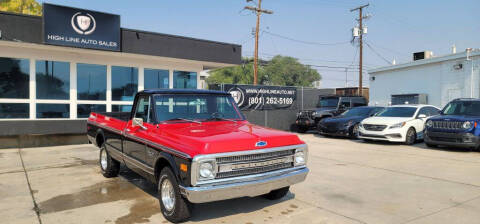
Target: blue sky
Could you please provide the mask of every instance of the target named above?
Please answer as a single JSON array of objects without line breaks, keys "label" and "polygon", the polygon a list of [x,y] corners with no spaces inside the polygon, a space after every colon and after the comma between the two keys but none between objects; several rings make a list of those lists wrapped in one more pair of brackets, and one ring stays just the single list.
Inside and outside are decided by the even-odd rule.
[{"label": "blue sky", "polygon": [[[322,87],[345,87],[345,68],[327,68],[323,66],[338,67],[352,67],[348,73],[348,86],[358,85],[358,71],[354,70],[358,62],[357,48],[349,43],[330,45],[319,45],[334,43],[351,41],[351,29],[356,23],[358,12],[352,13],[350,9],[362,4],[371,3],[365,12],[372,15],[365,23],[369,29],[364,38],[370,46],[364,46],[364,64],[367,69],[388,65],[386,61],[391,61],[395,58],[397,64],[411,61],[413,51],[432,50],[436,56],[450,53],[453,43],[457,48],[457,52],[469,47],[480,48],[480,0],[400,0],[375,0],[369,1],[335,0],[262,0],[262,8],[273,10],[274,15],[262,15],[261,24],[262,33],[260,39],[260,57],[268,59],[277,54],[295,57],[304,63],[324,67],[317,67],[323,78]],[[252,31],[255,25],[256,17],[248,11],[241,11],[248,4],[243,0],[159,0],[155,1],[139,0],[132,1],[96,0],[69,1],[65,0],[38,1],[121,14],[121,26],[123,27],[232,43],[242,44],[242,56],[253,56],[254,42]],[[368,75],[366,75],[364,85],[368,85]]]}]

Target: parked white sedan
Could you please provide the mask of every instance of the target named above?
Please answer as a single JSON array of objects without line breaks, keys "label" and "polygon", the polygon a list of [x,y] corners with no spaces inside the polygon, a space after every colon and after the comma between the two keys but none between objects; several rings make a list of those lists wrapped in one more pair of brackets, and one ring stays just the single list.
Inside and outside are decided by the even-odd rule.
[{"label": "parked white sedan", "polygon": [[395,142],[403,142],[409,145],[414,144],[419,139],[423,139],[423,132],[425,128],[425,123],[428,118],[440,114],[440,110],[434,106],[428,105],[397,105],[395,106],[388,107],[373,117],[368,118],[362,121],[359,126],[359,138],[367,140],[375,140]]}]

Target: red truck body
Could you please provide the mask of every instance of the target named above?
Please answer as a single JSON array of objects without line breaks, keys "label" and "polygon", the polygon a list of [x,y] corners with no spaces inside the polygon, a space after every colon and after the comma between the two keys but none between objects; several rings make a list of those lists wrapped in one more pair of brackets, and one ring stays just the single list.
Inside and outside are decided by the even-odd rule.
[{"label": "red truck body", "polygon": [[[238,122],[225,121],[194,123],[175,123],[163,124],[153,125],[147,123],[143,124],[148,128],[146,131],[136,131],[141,127],[132,127],[132,121],[125,121],[107,116],[97,113],[92,113],[88,120],[93,124],[97,124],[123,135],[127,138],[132,137],[139,138],[165,146],[179,151],[186,154],[191,158],[203,154],[221,153],[251,150],[255,143],[261,141],[265,141],[269,143],[261,147],[256,147],[256,149],[305,144],[296,135],[291,133],[268,128],[252,124],[247,121],[236,121]],[[126,131],[128,128],[130,132]]]}]

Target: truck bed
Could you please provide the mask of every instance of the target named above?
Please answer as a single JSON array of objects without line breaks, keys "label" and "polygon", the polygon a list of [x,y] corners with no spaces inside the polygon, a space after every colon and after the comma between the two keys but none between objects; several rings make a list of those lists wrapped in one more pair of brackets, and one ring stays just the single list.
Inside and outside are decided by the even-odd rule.
[{"label": "truck bed", "polygon": [[131,113],[129,112],[96,112],[96,114],[98,114],[102,115],[106,117],[110,117],[113,118],[127,122],[129,121]]}]

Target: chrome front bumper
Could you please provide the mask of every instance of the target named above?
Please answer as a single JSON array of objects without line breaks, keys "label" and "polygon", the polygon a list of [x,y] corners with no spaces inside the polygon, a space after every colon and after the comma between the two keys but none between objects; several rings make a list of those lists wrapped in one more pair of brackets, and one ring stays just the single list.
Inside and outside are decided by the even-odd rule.
[{"label": "chrome front bumper", "polygon": [[183,196],[193,203],[202,203],[229,199],[243,197],[247,196],[252,197],[268,193],[273,190],[279,189],[285,187],[304,181],[309,171],[308,167],[302,167],[304,168],[297,169],[290,172],[274,176],[269,176],[265,178],[242,182],[220,184],[194,187],[186,187],[180,186],[180,190]]}]

